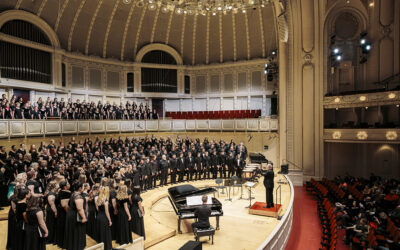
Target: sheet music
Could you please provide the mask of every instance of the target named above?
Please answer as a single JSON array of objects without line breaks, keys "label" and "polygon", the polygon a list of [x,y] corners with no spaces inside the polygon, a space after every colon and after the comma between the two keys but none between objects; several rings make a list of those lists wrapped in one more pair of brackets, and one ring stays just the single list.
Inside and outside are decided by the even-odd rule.
[{"label": "sheet music", "polygon": [[[201,205],[203,204],[202,200],[202,196],[189,196],[191,197],[186,197],[186,200],[187,206]],[[207,195],[208,199],[206,204],[213,204],[212,201],[212,197],[209,195]]]},{"label": "sheet music", "polygon": [[248,187],[254,187],[255,185],[255,183],[253,182],[246,182],[245,186],[246,185]]}]

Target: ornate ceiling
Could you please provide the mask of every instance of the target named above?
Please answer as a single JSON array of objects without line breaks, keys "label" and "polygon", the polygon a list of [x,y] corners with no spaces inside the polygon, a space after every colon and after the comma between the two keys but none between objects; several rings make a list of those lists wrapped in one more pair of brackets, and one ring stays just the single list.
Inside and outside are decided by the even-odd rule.
[{"label": "ornate ceiling", "polygon": [[0,0],[0,11],[15,9],[24,10],[35,14],[44,20],[54,29],[58,36],[62,47],[68,51],[127,61],[134,61],[136,53],[144,46],[151,43],[159,43],[166,44],[174,48],[182,56],[184,64],[189,65],[216,63],[262,58],[266,58],[272,50],[276,49],[276,34],[273,13],[273,5],[269,4],[262,8],[248,10],[246,13],[233,13],[202,16],[203,15],[179,15],[172,12],[164,13],[158,8],[151,10],[146,6],[138,8],[133,0],[131,4],[125,4],[123,0]]}]

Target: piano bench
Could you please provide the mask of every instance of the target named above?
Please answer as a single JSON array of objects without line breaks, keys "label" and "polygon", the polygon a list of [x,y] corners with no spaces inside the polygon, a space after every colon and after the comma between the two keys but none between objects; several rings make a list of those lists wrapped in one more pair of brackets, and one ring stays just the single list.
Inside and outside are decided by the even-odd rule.
[{"label": "piano bench", "polygon": [[209,241],[211,237],[212,243],[213,244],[214,237],[215,231],[215,230],[211,225],[209,228],[205,229],[201,229],[195,228],[193,232],[195,236],[196,241],[199,241],[199,238],[203,236],[209,236]]}]

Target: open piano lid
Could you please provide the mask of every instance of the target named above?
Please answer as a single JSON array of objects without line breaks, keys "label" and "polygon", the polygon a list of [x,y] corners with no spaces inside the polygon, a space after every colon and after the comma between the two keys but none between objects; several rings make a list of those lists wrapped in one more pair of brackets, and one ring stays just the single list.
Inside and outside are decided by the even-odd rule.
[{"label": "open piano lid", "polygon": [[186,197],[203,195],[217,191],[213,188],[211,188],[199,189],[191,185],[185,184],[187,185],[182,185],[169,188],[168,192],[175,202],[181,201],[182,200],[186,200]]}]

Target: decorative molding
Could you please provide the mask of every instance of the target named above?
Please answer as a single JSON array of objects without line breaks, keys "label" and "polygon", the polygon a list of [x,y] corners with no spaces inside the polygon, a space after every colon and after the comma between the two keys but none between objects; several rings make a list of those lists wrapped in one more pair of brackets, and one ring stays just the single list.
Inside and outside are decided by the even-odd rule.
[{"label": "decorative molding", "polygon": [[237,59],[237,49],[236,32],[236,25],[235,14],[231,14],[232,18],[233,36],[233,51],[234,49],[233,54],[234,54],[233,58],[235,62]]},{"label": "decorative molding", "polygon": [[89,45],[90,43],[92,30],[97,16],[100,8],[103,2],[103,0],[99,0],[99,2],[94,13],[90,23],[88,32],[86,41],[85,50],[85,54],[88,55],[89,51]]},{"label": "decorative molding", "polygon": [[323,134],[323,140],[330,142],[361,142],[359,141],[368,142],[372,142],[395,143],[399,143],[400,139],[398,135],[400,134],[400,129],[393,129],[389,128],[387,129],[361,129],[363,130],[357,129],[324,129]]},{"label": "decorative molding", "polygon": [[[136,62],[140,63],[142,59],[145,54],[151,51],[156,50],[161,50],[166,52],[173,56],[179,66],[183,64],[183,60],[179,53],[173,48],[167,45],[159,43],[154,43],[145,46],[137,53],[136,58]],[[176,66],[172,66],[175,67],[176,69]]]},{"label": "decorative molding", "polygon": [[245,21],[246,35],[247,52],[247,58],[249,61],[250,57],[250,43],[249,32],[248,21],[247,12],[244,13],[245,19],[244,17]]},{"label": "decorative molding", "polygon": [[400,104],[400,91],[386,91],[388,92],[383,92],[367,93],[351,95],[337,96],[333,96],[325,97],[323,101],[323,105],[325,109],[340,108],[363,107],[367,106],[370,107],[374,106],[391,105]]},{"label": "decorative molding", "polygon": [[312,63],[313,56],[311,55],[313,54],[308,53],[304,55],[303,59],[305,60],[305,64],[308,65]]},{"label": "decorative molding", "polygon": [[158,18],[159,17],[160,7],[157,7],[156,13],[154,17],[154,21],[153,23],[152,30],[151,34],[150,43],[153,43],[154,39],[155,32]]},{"label": "decorative molding", "polygon": [[138,44],[141,31],[143,20],[146,13],[147,8],[147,4],[141,9],[143,9],[141,15],[138,28],[136,36],[134,49],[133,58],[136,58],[136,55]]},{"label": "decorative molding", "polygon": [[171,11],[169,19],[168,24],[166,35],[165,45],[166,44],[170,43],[169,42],[169,37],[171,26],[174,13],[175,12]]},{"label": "decorative molding", "polygon": [[40,17],[43,10],[48,0],[42,0],[42,2],[38,10],[37,15],[38,16]]},{"label": "decorative molding", "polygon": [[18,0],[15,6],[15,9],[19,9],[23,1],[24,0]]},{"label": "decorative molding", "polygon": [[65,0],[63,4],[61,9],[59,10],[57,18],[54,29],[56,33],[58,30],[59,24],[62,16],[69,2],[69,0]]},{"label": "decorative molding", "polygon": [[223,63],[223,41],[222,38],[223,40],[222,32],[223,34],[222,19],[222,15],[224,14],[220,13],[219,14],[219,39],[220,55],[220,63]]},{"label": "decorative molding", "polygon": [[195,55],[196,47],[196,39],[197,23],[197,17],[199,16],[195,15],[194,16],[194,22],[193,29],[192,46],[192,65],[195,65],[195,59],[196,53]]},{"label": "decorative molding", "polygon": [[185,32],[186,18],[186,14],[183,14],[182,30],[181,34],[181,38],[180,43],[181,41],[180,48],[180,55],[183,56],[184,48],[184,42]]},{"label": "decorative molding", "polygon": [[206,36],[206,64],[209,64],[209,47],[210,33],[209,35],[210,31],[210,15],[211,14],[207,13],[207,19]]},{"label": "decorative molding", "polygon": [[129,12],[128,17],[126,21],[124,30],[122,42],[121,49],[121,61],[123,61],[124,60],[125,46],[127,34],[129,27],[130,23],[134,8],[135,8],[136,4],[132,4],[130,9]]},{"label": "decorative molding", "polygon": [[68,51],[71,51],[72,42],[72,38],[74,30],[75,27],[79,16],[82,9],[86,1],[87,0],[82,0],[78,8],[78,9],[75,14],[71,27],[68,38]]},{"label": "decorative molding", "polygon": [[262,13],[261,8],[258,8],[259,15],[260,31],[260,36],[262,47],[262,57],[265,58],[266,54],[265,45],[265,41],[266,43],[264,36],[264,29]]},{"label": "decorative molding", "polygon": [[8,10],[10,11],[5,11],[1,13],[0,14],[0,28],[7,22],[11,20],[15,20],[16,19],[25,21],[33,24],[40,28],[47,36],[49,39],[53,47],[58,48],[60,48],[60,43],[57,35],[55,31],[42,19],[34,14],[31,13],[26,11],[20,10]]},{"label": "decorative molding", "polygon": [[116,0],[115,4],[110,17],[108,21],[108,22],[105,35],[103,47],[103,58],[105,58],[106,57],[107,47],[108,40],[109,34],[113,20],[114,17],[119,4],[120,0]]}]

